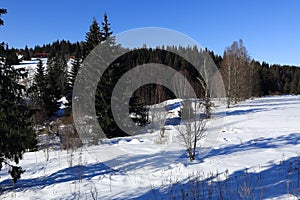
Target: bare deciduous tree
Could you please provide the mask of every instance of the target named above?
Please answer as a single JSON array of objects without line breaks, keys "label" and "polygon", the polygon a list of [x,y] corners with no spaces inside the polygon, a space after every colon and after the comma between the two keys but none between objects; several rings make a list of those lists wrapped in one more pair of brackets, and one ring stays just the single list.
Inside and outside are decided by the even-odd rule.
[{"label": "bare deciduous tree", "polygon": [[208,77],[206,69],[206,59],[204,59],[204,63],[203,72],[204,74],[203,79],[202,79],[198,77],[197,78],[201,85],[204,90],[204,101],[203,103],[205,107],[205,111],[206,117],[207,119],[211,118],[211,115],[213,103],[211,101],[209,91],[208,80],[209,82]]},{"label": "bare deciduous tree", "polygon": [[251,88],[253,72],[250,63],[250,58],[242,40],[239,40],[239,42],[235,42],[229,47],[227,47],[224,53],[222,64],[222,68],[221,72],[226,86],[227,106],[229,109],[231,102],[236,103],[252,95],[251,92]]},{"label": "bare deciduous tree", "polygon": [[204,116],[200,114],[202,113],[204,109],[204,104],[195,102],[186,102],[188,101],[184,102],[183,107],[181,114],[183,122],[183,126],[178,126],[177,129],[179,133],[179,135],[183,142],[183,144],[187,150],[190,160],[191,161],[195,160],[196,156],[196,150],[198,142],[205,137],[205,133],[206,133],[205,129],[206,125],[206,120]]}]

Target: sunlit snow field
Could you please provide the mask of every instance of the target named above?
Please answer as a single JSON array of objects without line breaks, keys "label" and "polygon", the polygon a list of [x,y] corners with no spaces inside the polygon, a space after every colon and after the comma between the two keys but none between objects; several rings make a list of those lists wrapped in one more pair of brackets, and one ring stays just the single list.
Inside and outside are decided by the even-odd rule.
[{"label": "sunlit snow field", "polygon": [[[157,141],[159,130],[146,132],[142,135],[106,140],[97,146],[83,147],[73,151],[62,150],[58,148],[50,149],[48,162],[46,150],[26,153],[20,164],[26,171],[14,186],[7,172],[8,168],[4,167],[0,173],[0,199],[160,199],[296,199],[300,198],[300,96],[271,96],[248,100],[230,108],[216,107],[213,122],[208,127],[207,134],[214,133],[214,137],[209,140],[203,140],[197,150],[198,154],[197,160],[190,162],[186,152],[178,139],[176,124],[166,125],[166,142],[160,145]],[[165,103],[171,105],[178,101],[173,100]]]}]

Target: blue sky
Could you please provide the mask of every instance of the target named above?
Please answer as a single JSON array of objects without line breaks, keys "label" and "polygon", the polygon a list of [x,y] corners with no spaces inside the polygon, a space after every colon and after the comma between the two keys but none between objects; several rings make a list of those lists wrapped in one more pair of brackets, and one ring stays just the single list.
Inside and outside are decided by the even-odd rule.
[{"label": "blue sky", "polygon": [[251,57],[259,61],[266,61],[270,63],[288,64],[300,66],[300,0],[294,0],[285,1],[279,0],[230,0],[226,1],[220,0],[193,0],[189,1],[169,0],[153,0],[149,1],[133,0],[124,1],[120,0],[33,0],[26,1],[21,0],[0,0],[0,7],[6,8],[9,12],[3,18],[5,22],[5,26],[0,27],[0,40],[16,48],[24,48],[26,44],[30,47],[52,42],[58,39],[70,40],[71,42],[84,40],[85,36],[94,17],[101,23],[105,11],[107,12],[114,34],[130,29],[144,27],[162,27],[176,30],[190,36],[203,46],[219,54],[223,54],[224,49],[235,41],[242,39]]}]

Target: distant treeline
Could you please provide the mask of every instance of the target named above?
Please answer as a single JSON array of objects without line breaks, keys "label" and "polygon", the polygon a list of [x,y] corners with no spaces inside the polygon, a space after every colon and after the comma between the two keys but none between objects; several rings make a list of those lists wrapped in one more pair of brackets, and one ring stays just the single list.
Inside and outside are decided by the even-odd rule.
[{"label": "distant treeline", "polygon": [[[67,57],[71,57],[75,55],[76,47],[78,44],[77,42],[73,43],[69,41],[65,40],[57,40],[52,43],[41,45],[43,46],[37,45],[35,46],[30,48],[26,45],[24,49],[18,49],[12,48],[11,50],[15,52],[16,54],[21,55],[23,56],[23,60],[29,60],[34,57],[38,58],[41,57],[48,57],[52,55],[54,55],[58,52],[62,53],[63,54]],[[84,42],[79,43],[82,45],[83,43]]]},{"label": "distant treeline", "polygon": [[[276,94],[300,94],[300,68],[297,66],[284,65],[274,64],[269,64],[266,62],[259,62],[254,59],[250,59],[251,65],[252,66],[248,66],[254,68],[257,75],[255,82],[259,84],[255,86],[255,92],[251,95],[258,96]],[[25,53],[28,49],[30,57],[42,57],[43,54],[38,53],[47,53],[46,56],[53,57],[58,52],[63,53],[66,57],[70,57],[74,58],[76,49],[80,45],[82,52],[84,47],[84,42],[80,42],[72,43],[70,41],[62,40],[60,41],[58,40],[54,42],[40,46],[38,45],[33,48],[17,49],[9,49],[11,64],[16,64],[17,61],[12,52],[16,52],[19,54],[24,55],[29,54]],[[212,51],[206,49],[210,54],[215,63],[220,70],[224,61],[224,55],[222,56],[216,54]],[[162,63],[173,64],[169,61],[166,61],[165,55],[155,55],[161,59],[165,60]],[[146,60],[141,56],[137,56],[140,60]],[[153,62],[155,59],[147,60]],[[140,61],[136,62],[140,63]]]},{"label": "distant treeline", "polygon": [[[248,65],[249,69],[253,70],[254,76],[254,80],[252,84],[253,89],[252,96],[279,95],[282,94],[296,94],[294,95],[300,94],[300,66],[283,65],[275,64],[270,64],[264,61],[262,62],[257,61],[254,59],[250,59],[250,65]],[[213,51],[209,51],[211,56],[218,68],[222,70],[225,66],[224,56],[216,55]],[[224,73],[221,74],[225,77]],[[251,84],[251,82],[248,83]]]}]

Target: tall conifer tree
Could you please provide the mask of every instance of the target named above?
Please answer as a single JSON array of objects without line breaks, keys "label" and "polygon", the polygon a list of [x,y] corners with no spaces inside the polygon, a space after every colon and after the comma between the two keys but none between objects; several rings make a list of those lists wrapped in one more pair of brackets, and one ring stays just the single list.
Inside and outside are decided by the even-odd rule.
[{"label": "tall conifer tree", "polygon": [[68,75],[68,83],[69,87],[68,88],[67,99],[69,103],[69,106],[73,105],[72,104],[72,97],[74,85],[76,78],[76,77],[81,66],[82,62],[81,48],[79,43],[76,44],[75,55],[74,60],[72,62],[72,66],[70,71]]},{"label": "tall conifer tree", "polygon": [[65,58],[62,54],[57,52],[55,56],[55,57],[52,58],[48,60],[47,67],[47,77],[46,75],[47,84],[46,88],[47,98],[45,103],[46,109],[48,112],[48,116],[52,115],[58,110],[60,105],[57,101],[61,98],[67,94],[67,63]]},{"label": "tall conifer tree", "polygon": [[105,12],[104,17],[102,24],[102,32],[101,30],[102,40],[104,41],[111,36],[113,32],[111,30],[110,24],[111,25],[108,21],[108,18],[106,13]]},{"label": "tall conifer tree", "polygon": [[99,25],[95,18],[94,18],[91,26],[90,27],[89,32],[86,33],[86,40],[84,44],[83,55],[84,58],[102,41],[102,36]]},{"label": "tall conifer tree", "polygon": [[[7,61],[6,55],[7,54],[3,43],[0,46],[0,119],[0,171],[3,163],[8,163],[7,159],[14,160],[17,164],[25,151],[36,147],[36,136],[34,131],[33,131],[31,119],[32,114],[25,101],[22,97],[26,88],[23,85],[19,84],[19,80],[27,76],[24,69],[21,68],[17,69],[13,68]],[[12,176],[15,183],[24,171],[18,166],[10,165],[12,169],[10,173]],[[6,13],[6,9],[0,9],[0,16]],[[0,26],[4,24],[0,18]]]},{"label": "tall conifer tree", "polygon": [[23,58],[25,60],[31,60],[30,52],[27,45],[25,47]]}]

